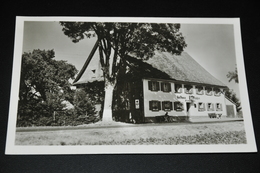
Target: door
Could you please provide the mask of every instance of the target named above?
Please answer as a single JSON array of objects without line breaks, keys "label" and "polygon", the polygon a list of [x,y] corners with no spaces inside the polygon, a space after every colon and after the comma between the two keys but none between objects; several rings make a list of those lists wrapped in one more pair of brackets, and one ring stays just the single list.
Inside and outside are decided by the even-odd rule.
[{"label": "door", "polygon": [[190,116],[190,111],[191,103],[187,102],[186,104],[186,108],[187,116]]},{"label": "door", "polygon": [[227,115],[227,117],[235,117],[234,106],[235,105],[226,105]]}]

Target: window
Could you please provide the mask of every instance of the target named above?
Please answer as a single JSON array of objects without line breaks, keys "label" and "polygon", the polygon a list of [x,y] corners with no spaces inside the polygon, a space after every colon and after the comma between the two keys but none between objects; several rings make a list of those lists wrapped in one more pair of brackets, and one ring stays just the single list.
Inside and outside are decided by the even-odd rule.
[{"label": "window", "polygon": [[166,111],[170,111],[173,110],[172,103],[173,102],[167,101],[163,101],[162,104],[162,110]]},{"label": "window", "polygon": [[153,111],[157,111],[161,110],[161,105],[160,101],[152,100],[153,101],[149,101],[149,110]]},{"label": "window", "polygon": [[180,84],[175,84],[175,93],[181,93],[182,91],[182,85]]},{"label": "window", "polygon": [[203,95],[204,93],[203,87],[201,86],[196,86],[196,93],[199,95]]},{"label": "window", "polygon": [[162,82],[161,85],[161,90],[164,92],[171,92],[171,84],[170,83],[166,83]]},{"label": "window", "polygon": [[159,82],[153,81],[148,81],[148,89],[152,91],[159,91],[160,90],[159,86]]},{"label": "window", "polygon": [[214,107],[213,103],[208,103],[207,105],[208,111],[214,111]]},{"label": "window", "polygon": [[184,85],[186,95],[187,94],[192,94],[193,92],[193,90],[191,89],[193,89],[192,85]]},{"label": "window", "polygon": [[198,111],[205,111],[205,103],[199,102],[198,105]]},{"label": "window", "polygon": [[212,96],[210,95],[212,95],[212,89],[213,88],[209,87],[204,88],[206,89],[206,95]]},{"label": "window", "polygon": [[125,108],[126,110],[130,110],[130,103],[129,99],[126,99],[125,104]]},{"label": "window", "polygon": [[216,96],[220,96],[221,92],[219,88],[214,88],[214,95]]},{"label": "window", "polygon": [[185,109],[183,107],[183,103],[179,102],[174,102],[174,110],[177,111],[182,111]]},{"label": "window", "polygon": [[222,104],[220,103],[216,103],[216,111],[222,111]]}]

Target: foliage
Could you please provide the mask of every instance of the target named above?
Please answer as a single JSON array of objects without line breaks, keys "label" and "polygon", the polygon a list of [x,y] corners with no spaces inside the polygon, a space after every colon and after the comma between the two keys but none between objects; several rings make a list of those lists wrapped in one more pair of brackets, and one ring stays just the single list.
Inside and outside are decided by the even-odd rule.
[{"label": "foliage", "polygon": [[84,90],[80,89],[76,91],[74,98],[74,114],[80,119],[86,120],[89,119],[93,119],[93,121],[95,121],[93,117],[96,115],[95,107],[94,105],[94,101],[92,101],[92,99],[88,97],[88,95]]},{"label": "foliage", "polygon": [[58,61],[54,59],[55,55],[54,50],[34,50],[31,52],[27,52],[23,53],[22,57],[22,61],[20,83],[19,97],[18,112],[18,121],[17,125],[33,125],[43,117],[52,117],[55,110],[56,111],[63,111],[66,107],[66,102],[71,102],[72,104],[74,92],[70,87],[71,85],[69,81],[70,79],[74,79],[74,77],[77,72],[76,68],[73,65],[69,64],[65,61]]},{"label": "foliage", "polygon": [[[237,97],[234,91],[232,90],[227,90],[225,93],[226,96],[236,104],[236,108],[237,112],[240,112],[239,115],[242,116],[240,110],[242,109],[241,107],[241,103]],[[235,83],[239,83],[238,76],[237,68],[236,66],[235,71],[229,72],[228,73],[226,76],[227,76],[228,79],[229,77],[229,81],[230,83],[233,79],[235,82]]]},{"label": "foliage", "polygon": [[233,79],[235,82],[235,83],[239,83],[238,77],[237,66],[235,70],[236,71],[228,72],[229,73],[225,76],[227,76],[228,79],[229,77],[229,81],[230,83]]},{"label": "foliage", "polygon": [[104,94],[105,96],[104,89],[104,81],[92,81],[94,82],[90,82],[78,85],[77,87],[80,88],[86,92],[88,97],[96,104],[101,103],[103,103],[104,99]]},{"label": "foliage", "polygon": [[[75,109],[76,108],[60,112],[57,112],[56,118],[53,124],[51,125],[60,126],[75,126],[80,125],[87,124],[91,123],[96,122],[99,120],[99,117],[94,114],[89,114],[86,116],[80,116],[75,113]],[[89,106],[91,111],[92,110],[95,108],[91,106]]]},{"label": "foliage", "polygon": [[226,90],[225,92],[225,96],[235,103],[236,105],[236,109],[238,113],[241,109],[242,109],[240,100],[239,99],[238,97],[237,99],[236,93],[234,91],[229,89],[230,90]]}]

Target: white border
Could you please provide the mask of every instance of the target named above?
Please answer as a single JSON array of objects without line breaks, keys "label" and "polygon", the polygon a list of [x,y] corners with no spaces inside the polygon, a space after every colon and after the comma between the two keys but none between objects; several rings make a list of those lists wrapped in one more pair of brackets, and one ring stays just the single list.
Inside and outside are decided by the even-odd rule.
[{"label": "white border", "polygon": [[[242,47],[240,26],[240,22],[239,18],[147,18],[110,17],[16,17],[16,24],[14,52],[12,78],[12,82],[10,99],[9,116],[7,133],[6,148],[5,153],[14,155],[17,154],[88,154],[112,154],[155,153],[222,153],[245,152],[257,152],[255,139],[252,121],[247,89],[244,65]],[[161,145],[152,146],[148,145],[144,146],[137,145],[137,146],[73,146],[19,146],[15,145],[16,119],[19,90],[20,72],[22,49],[23,35],[24,21],[84,21],[107,22],[135,22],[158,23],[158,20],[160,23],[203,24],[231,24],[234,26],[235,42],[236,58],[239,77],[240,98],[243,109],[243,114],[248,116],[244,117],[244,122],[247,139],[247,144],[231,145],[175,145],[171,146],[167,145],[159,146]]]}]

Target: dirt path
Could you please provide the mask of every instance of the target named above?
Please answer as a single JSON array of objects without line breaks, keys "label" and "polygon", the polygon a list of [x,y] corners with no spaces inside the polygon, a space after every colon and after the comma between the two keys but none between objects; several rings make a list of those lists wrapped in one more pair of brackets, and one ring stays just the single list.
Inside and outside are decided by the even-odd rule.
[{"label": "dirt path", "polygon": [[133,124],[129,123],[117,122],[104,123],[100,122],[93,124],[88,124],[76,126],[55,126],[35,127],[18,127],[16,128],[16,132],[25,132],[44,131],[48,131],[67,130],[81,130],[85,129],[108,128],[112,128],[131,127],[145,127],[149,126],[153,127],[158,126],[179,126],[191,124],[204,124],[219,123],[223,123],[239,121],[243,121],[243,119],[210,119],[206,118],[208,119],[192,119],[191,121],[187,122],[175,123],[177,122],[171,123],[157,123],[137,124]]}]

